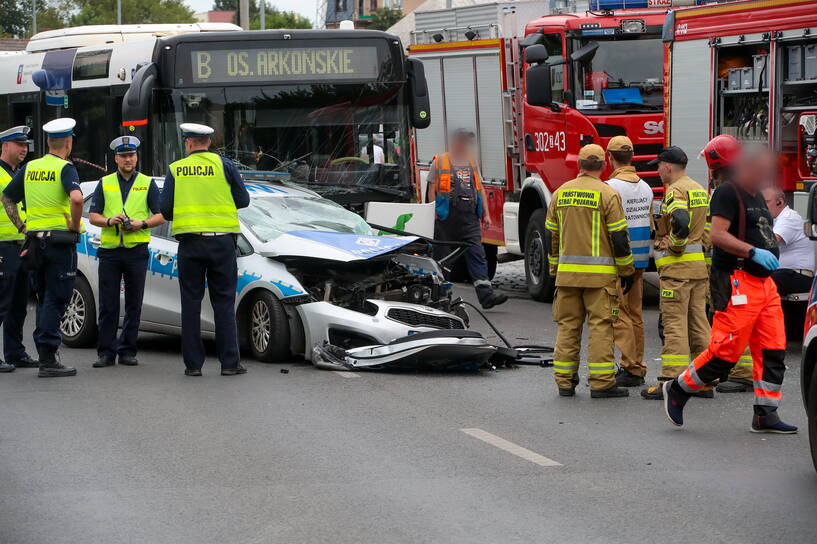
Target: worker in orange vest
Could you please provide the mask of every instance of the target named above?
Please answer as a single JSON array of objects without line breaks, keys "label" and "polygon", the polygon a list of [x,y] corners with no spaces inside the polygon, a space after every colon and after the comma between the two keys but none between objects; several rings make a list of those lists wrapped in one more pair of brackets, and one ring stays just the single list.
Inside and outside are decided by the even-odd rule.
[{"label": "worker in orange vest", "polygon": [[495,293],[489,278],[486,256],[482,244],[481,224],[491,226],[491,220],[478,166],[474,155],[475,134],[469,130],[459,129],[452,134],[448,152],[433,158],[427,179],[429,201],[434,200],[436,205],[435,238],[440,240],[464,242],[469,244],[465,254],[467,269],[474,285],[479,302],[484,309],[488,309],[507,301],[507,295]]}]

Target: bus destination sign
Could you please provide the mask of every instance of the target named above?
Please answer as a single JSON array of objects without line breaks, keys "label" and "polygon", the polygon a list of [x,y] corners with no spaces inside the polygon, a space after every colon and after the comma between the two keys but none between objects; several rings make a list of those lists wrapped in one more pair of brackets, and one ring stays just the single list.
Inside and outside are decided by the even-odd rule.
[{"label": "bus destination sign", "polygon": [[192,81],[197,84],[236,84],[254,82],[266,82],[271,83],[282,82],[336,80],[369,80],[377,78],[381,67],[378,61],[377,46],[350,46],[340,47],[224,49],[191,50]]}]

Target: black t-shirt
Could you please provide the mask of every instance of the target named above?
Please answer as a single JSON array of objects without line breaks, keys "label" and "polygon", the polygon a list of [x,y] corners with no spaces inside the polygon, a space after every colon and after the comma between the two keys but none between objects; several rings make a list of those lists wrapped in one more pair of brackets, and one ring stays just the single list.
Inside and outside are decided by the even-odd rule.
[{"label": "black t-shirt", "polygon": [[[765,203],[763,196],[759,191],[754,197],[730,183],[724,183],[715,190],[710,202],[710,211],[712,216],[718,216],[728,219],[731,223],[728,232],[739,239],[739,219],[740,207],[737,198],[737,193],[741,195],[746,210],[745,235],[744,241],[755,247],[771,251],[775,256],[779,257],[779,251],[776,238],[773,231],[773,218]],[[738,257],[715,246],[713,253],[713,266],[729,273],[736,267]],[[759,277],[769,277],[772,273],[746,257],[743,266],[744,271]]]}]

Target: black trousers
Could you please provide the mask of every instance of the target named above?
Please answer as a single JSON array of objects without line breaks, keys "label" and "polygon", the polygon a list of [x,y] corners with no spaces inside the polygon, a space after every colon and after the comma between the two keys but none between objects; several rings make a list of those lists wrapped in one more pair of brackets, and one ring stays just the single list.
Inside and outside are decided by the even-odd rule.
[{"label": "black trousers", "polygon": [[776,285],[779,293],[782,296],[798,293],[808,293],[811,288],[813,278],[790,269],[778,269],[772,273],[772,278]]},{"label": "black trousers", "polygon": [[27,313],[27,305],[30,292],[30,273],[23,265],[20,255],[22,244],[16,241],[0,241],[0,323],[3,327],[3,354],[6,361],[11,363],[23,359],[27,354],[22,341],[23,337],[23,327]]},{"label": "black trousers", "polygon": [[[132,248],[99,249],[97,254],[99,259],[98,274],[99,282],[98,355],[108,360],[113,360],[117,355],[134,357],[137,352],[137,341],[149,255],[147,244],[140,244]],[[120,304],[120,289],[123,278],[125,291],[125,310],[121,334],[117,341],[116,334],[119,324]]]},{"label": "black trousers", "polygon": [[[475,287],[476,293],[479,301],[484,302],[493,292],[491,281],[489,280],[487,259],[482,243],[480,220],[474,212],[464,212],[456,209],[452,204],[449,216],[445,221],[435,220],[435,238],[446,241],[454,241],[463,242],[468,244],[464,257],[467,270]],[[449,253],[452,249],[446,248],[444,253]]]},{"label": "black trousers", "polygon": [[34,239],[31,244],[38,244],[41,256],[41,262],[39,268],[32,272],[33,283],[37,297],[36,326],[33,336],[38,353],[56,353],[61,342],[60,321],[71,299],[76,275],[77,260],[75,244],[56,244],[38,239]]},{"label": "black trousers", "polygon": [[179,236],[178,267],[181,299],[182,347],[184,363],[188,369],[201,369],[204,363],[205,355],[200,326],[201,305],[206,284],[213,309],[217,351],[222,369],[236,368],[240,361],[235,312],[235,300],[237,284],[237,266],[236,239],[234,235],[206,236],[189,234]]}]

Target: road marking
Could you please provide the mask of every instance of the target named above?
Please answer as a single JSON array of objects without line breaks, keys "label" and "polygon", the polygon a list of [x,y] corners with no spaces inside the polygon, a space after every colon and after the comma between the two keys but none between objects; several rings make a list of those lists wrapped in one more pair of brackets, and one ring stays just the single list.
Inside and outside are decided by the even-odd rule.
[{"label": "road marking", "polygon": [[345,371],[331,371],[338,375],[344,378],[358,378],[361,376],[358,374],[353,372]]},{"label": "road marking", "polygon": [[560,463],[499,437],[481,429],[475,428],[465,428],[460,430],[469,435],[495,447],[538,465],[547,467],[562,466]]}]

